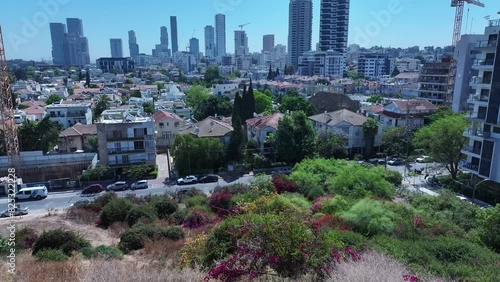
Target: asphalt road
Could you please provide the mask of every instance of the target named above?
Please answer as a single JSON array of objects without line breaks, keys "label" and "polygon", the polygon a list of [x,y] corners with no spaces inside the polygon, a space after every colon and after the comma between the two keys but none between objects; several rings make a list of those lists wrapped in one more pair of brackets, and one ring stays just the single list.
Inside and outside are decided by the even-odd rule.
[{"label": "asphalt road", "polygon": [[[190,185],[186,185],[180,186],[176,185],[168,186],[164,184],[152,184],[148,189],[119,191],[117,193],[119,197],[123,197],[127,194],[134,193],[139,196],[142,195],[154,194],[152,195],[162,194],[166,192],[174,192],[180,188],[196,187],[206,193],[210,193],[217,186],[225,186],[229,184],[241,183],[244,184],[249,184],[253,176],[243,176],[229,183],[220,178],[218,183],[201,183]],[[70,204],[82,199],[90,197],[86,195],[82,196],[79,191],[73,191],[71,192],[49,193],[48,197],[42,200],[24,201],[19,201],[15,204],[19,204],[23,207],[28,207],[31,212],[42,212],[51,208],[57,209],[60,211],[65,208],[68,208]],[[7,209],[7,198],[0,198],[0,211]],[[1,220],[8,220],[6,219],[0,219]]]}]

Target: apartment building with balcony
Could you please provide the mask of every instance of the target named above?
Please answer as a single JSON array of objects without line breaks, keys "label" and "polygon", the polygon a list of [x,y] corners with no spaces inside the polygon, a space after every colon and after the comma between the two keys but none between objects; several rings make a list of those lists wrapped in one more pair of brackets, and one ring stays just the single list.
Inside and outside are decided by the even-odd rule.
[{"label": "apartment building with balcony", "polygon": [[418,99],[422,99],[427,100],[436,105],[451,105],[454,82],[454,74],[452,71],[452,65],[450,61],[437,62],[425,63],[420,74],[419,81]]},{"label": "apartment building with balcony", "polygon": [[50,116],[50,120],[59,122],[63,126],[63,130],[68,128],[78,123],[85,124],[92,124],[92,112],[90,103],[81,103],[79,104],[52,104],[46,106],[46,113]]},{"label": "apartment building with balcony", "polygon": [[479,72],[478,76],[473,78],[470,85],[475,90],[475,94],[471,95],[468,101],[472,109],[467,118],[471,123],[471,127],[466,129],[463,135],[469,139],[467,146],[463,148],[462,153],[467,157],[461,164],[462,169],[480,177],[480,178],[487,179],[500,183],[500,19],[489,21],[489,25],[485,30],[486,40],[478,42],[475,49],[478,53],[477,58],[473,63],[472,68]]},{"label": "apartment building with balcony", "polygon": [[155,137],[154,130],[155,126],[151,117],[143,117],[139,115],[134,116],[125,110],[121,118],[117,118],[116,115],[107,115],[105,110],[100,121],[96,124],[97,128],[99,155],[100,164],[107,165],[117,169],[118,174],[122,168],[132,165],[144,164],[152,166],[156,165],[156,158]]}]

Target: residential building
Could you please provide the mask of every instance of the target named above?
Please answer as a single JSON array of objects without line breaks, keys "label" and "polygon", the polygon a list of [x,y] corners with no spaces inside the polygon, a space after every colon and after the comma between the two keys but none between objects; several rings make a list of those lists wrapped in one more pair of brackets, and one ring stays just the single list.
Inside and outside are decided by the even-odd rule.
[{"label": "residential building", "polygon": [[215,56],[215,31],[213,26],[207,25],[204,30],[205,40],[205,56],[209,57],[210,58],[214,58]]},{"label": "residential building", "polygon": [[170,50],[168,47],[168,32],[166,27],[161,25],[160,30],[160,44],[156,44],[154,50],[153,48],[152,53],[153,57],[160,58],[161,63],[162,62],[167,62],[167,57],[168,59],[171,55]]},{"label": "residential building", "polygon": [[377,78],[388,75],[391,75],[394,70],[394,58],[392,58],[387,54],[370,53],[366,53],[360,55],[358,59],[358,74],[363,77],[368,78]]},{"label": "residential building", "polygon": [[477,56],[474,49],[478,43],[488,39],[483,35],[475,35],[463,34],[460,40],[455,47],[454,52],[454,59],[456,63],[456,71],[454,83],[454,87],[452,101],[452,110],[455,112],[460,112],[468,110],[469,106],[467,100],[475,94],[477,91],[470,86],[470,82],[473,77],[477,77],[479,73],[478,69],[472,67]]},{"label": "residential building", "polygon": [[170,26],[171,34],[172,54],[177,52],[179,51],[178,46],[178,36],[177,31],[178,33],[177,26],[177,21],[176,16],[170,16]]},{"label": "residential building", "polygon": [[150,117],[133,116],[129,111],[125,110],[121,112],[121,118],[116,118],[115,112],[108,114],[106,110],[102,114],[102,119],[96,124],[97,130],[99,154],[100,163],[116,169],[117,174],[121,174],[121,169],[132,165],[145,164],[151,166],[156,165],[156,151],[154,129],[154,123]]},{"label": "residential building", "polygon": [[83,103],[81,104],[51,104],[46,106],[46,113],[50,116],[50,120],[58,122],[63,126],[63,130],[78,123],[85,124],[92,124],[92,112],[90,103]]},{"label": "residential building", "polygon": [[124,74],[132,72],[135,70],[135,63],[133,59],[131,58],[99,58],[96,62],[97,68],[101,69],[104,72],[116,72]]},{"label": "residential building", "polygon": [[191,54],[198,55],[200,51],[199,48],[199,41],[198,39],[193,37],[189,41],[189,49]]},{"label": "residential building", "polygon": [[64,130],[59,134],[58,152],[91,151],[95,148],[90,144],[91,137],[97,137],[97,128],[95,124],[85,124],[77,123],[74,125]]},{"label": "residential building", "polygon": [[174,53],[172,57],[172,63],[180,67],[183,71],[188,73],[191,72],[196,69],[197,64],[196,57],[192,54],[189,52],[182,51],[180,52]]},{"label": "residential building", "polygon": [[83,27],[81,19],[75,18],[67,18],[67,33],[65,27],[65,25],[61,23],[50,23],[51,30],[52,50],[53,60],[55,64],[59,64],[67,66],[84,66],[90,64],[89,48],[87,39],[83,33]]},{"label": "residential building", "polygon": [[248,43],[248,39],[245,31],[241,30],[237,30],[235,31],[234,32],[234,47],[235,49],[234,53],[236,57],[249,55]]},{"label": "residential building", "polygon": [[289,7],[289,15],[288,38],[288,48],[289,64],[293,65],[297,70],[298,68],[299,56],[306,52],[311,50],[312,30],[312,0],[290,0]]},{"label": "residential building", "polygon": [[347,54],[348,31],[349,23],[349,12],[350,0],[321,0],[320,15],[319,49],[322,51],[332,50],[344,55],[345,58]]},{"label": "residential building", "polygon": [[82,20],[78,18],[67,18],[67,24],[68,34],[74,34],[79,36],[83,36],[84,35],[83,31],[83,27]]},{"label": "residential building", "polygon": [[155,134],[156,144],[157,148],[169,148],[174,144],[175,140],[175,136],[184,128],[186,123],[185,120],[175,114],[169,112],[164,110],[158,110],[153,116],[153,120],[155,124]]},{"label": "residential building", "polygon": [[196,138],[217,138],[222,144],[227,145],[229,142],[231,134],[234,130],[232,126],[216,117],[209,116],[205,119],[196,123],[190,124],[183,128],[178,134],[190,134]]},{"label": "residential building", "polygon": [[[309,119],[312,123],[313,127],[318,134],[336,133],[344,137],[346,141],[346,146],[350,155],[364,152],[365,148],[365,138],[362,125],[369,119],[366,116],[344,109],[332,112],[327,112],[309,117]],[[374,146],[381,146],[381,139],[382,131],[380,126],[379,131],[375,138]]]},{"label": "residential building", "polygon": [[405,127],[411,130],[415,130],[424,126],[425,118],[431,115],[437,111],[437,107],[427,100],[393,100],[392,102],[382,107],[379,105],[371,106],[362,110],[369,116],[380,122],[382,128]]},{"label": "residential building", "polygon": [[273,153],[266,149],[266,144],[268,136],[272,134],[276,136],[279,120],[283,118],[284,114],[280,113],[276,113],[267,116],[257,117],[246,120],[247,130],[247,139],[250,140],[252,139],[256,141],[259,147],[261,154],[268,155]]},{"label": "residential building", "polygon": [[274,34],[266,34],[268,35],[263,35],[263,45],[262,52],[271,52],[273,49],[275,45],[274,44]]},{"label": "residential building", "polygon": [[330,50],[325,52],[319,51],[314,51],[304,52],[299,58],[298,68],[298,72],[300,75],[309,76],[317,75],[330,77],[335,78],[342,78],[343,76],[345,65],[345,56],[335,51]]},{"label": "residential building", "polygon": [[215,56],[220,57],[226,55],[226,38],[225,15],[223,14],[219,14],[215,15],[215,34],[216,52]]},{"label": "residential building", "polygon": [[416,72],[405,72],[399,74],[394,77],[395,81],[395,84],[401,85],[404,84],[413,84],[417,83],[420,75],[420,73]]},{"label": "residential building", "polygon": [[395,66],[398,70],[398,71],[402,73],[405,72],[417,72],[421,70],[421,63],[420,59],[408,58],[397,58],[395,61]]},{"label": "residential building", "polygon": [[474,51],[478,53],[478,59],[474,61],[472,68],[479,71],[479,75],[471,81],[471,87],[477,91],[469,101],[471,105],[472,110],[467,118],[471,123],[471,127],[466,130],[464,134],[469,140],[468,144],[461,152],[466,155],[466,159],[461,165],[462,169],[484,179],[488,179],[500,183],[500,109],[499,111],[500,100],[500,19],[489,21],[489,26],[485,28],[485,33],[486,40],[478,42]]},{"label": "residential building", "polygon": [[139,55],[139,46],[137,43],[137,41],[135,31],[131,30],[128,32],[129,42],[129,47],[130,57],[135,60],[136,60]]},{"label": "residential building", "polygon": [[454,75],[451,71],[452,65],[450,61],[448,61],[425,63],[420,74],[419,81],[419,99],[424,99],[429,101],[436,105],[451,105],[452,99],[452,95],[454,84],[453,77]]},{"label": "residential building", "polygon": [[123,58],[123,51],[122,40],[118,38],[112,38],[111,40],[110,38],[110,43],[111,57],[114,58]]},{"label": "residential building", "polygon": [[61,23],[50,23],[50,27],[52,46],[52,53],[53,63],[56,65],[64,65],[64,50],[63,52],[65,36],[66,32],[66,28],[65,24]]}]

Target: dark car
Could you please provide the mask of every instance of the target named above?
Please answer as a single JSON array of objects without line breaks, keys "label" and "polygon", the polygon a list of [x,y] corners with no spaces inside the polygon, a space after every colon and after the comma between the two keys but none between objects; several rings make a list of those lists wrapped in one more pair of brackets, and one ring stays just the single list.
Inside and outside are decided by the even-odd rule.
[{"label": "dark car", "polygon": [[205,176],[204,176],[198,179],[199,184],[200,183],[203,183],[218,182],[219,178],[219,176],[218,175],[210,174]]},{"label": "dark car", "polygon": [[400,158],[395,158],[390,160],[386,163],[393,166],[403,165],[404,163],[404,159]]},{"label": "dark car", "polygon": [[90,194],[94,194],[102,192],[104,190],[102,185],[100,184],[93,184],[83,189],[81,193],[83,195]]}]

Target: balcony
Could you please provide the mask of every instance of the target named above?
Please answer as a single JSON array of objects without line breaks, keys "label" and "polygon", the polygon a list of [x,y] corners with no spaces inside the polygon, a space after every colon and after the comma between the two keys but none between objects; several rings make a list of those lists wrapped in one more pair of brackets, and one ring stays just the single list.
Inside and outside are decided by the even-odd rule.
[{"label": "balcony", "polygon": [[478,69],[484,70],[487,69],[493,69],[494,63],[494,59],[484,59],[479,60],[474,60],[473,63],[473,68]]},{"label": "balcony", "polygon": [[474,173],[478,173],[479,169],[479,165],[468,162],[464,160],[460,162],[459,168],[464,169],[462,170],[468,171]]},{"label": "balcony", "polygon": [[471,84],[489,84],[487,85],[491,84],[492,79],[490,78],[492,77],[473,77],[471,80]]},{"label": "balcony", "polygon": [[495,47],[497,46],[497,42],[496,41],[492,41],[484,40],[485,41],[480,41],[476,43],[476,48],[482,48]]},{"label": "balcony", "polygon": [[489,21],[489,25],[488,25],[489,27],[500,26],[500,19],[494,19],[496,20],[491,20]]},{"label": "balcony", "polygon": [[477,129],[475,130],[471,128],[467,128],[464,132],[464,135],[472,136],[483,137],[481,138],[486,138],[490,136],[490,132],[488,131],[484,131]]},{"label": "balcony", "polygon": [[130,148],[115,148],[113,149],[108,149],[108,153],[109,155],[116,154],[129,154],[134,153],[145,152],[145,148],[140,149]]},{"label": "balcony", "polygon": [[479,148],[471,146],[464,146],[462,149],[463,152],[473,154],[480,155],[481,151],[481,148]]},{"label": "balcony", "polygon": [[486,104],[489,100],[489,95],[482,95],[472,94],[470,95],[469,96],[469,100],[468,98],[469,103],[480,102],[486,102]]}]

